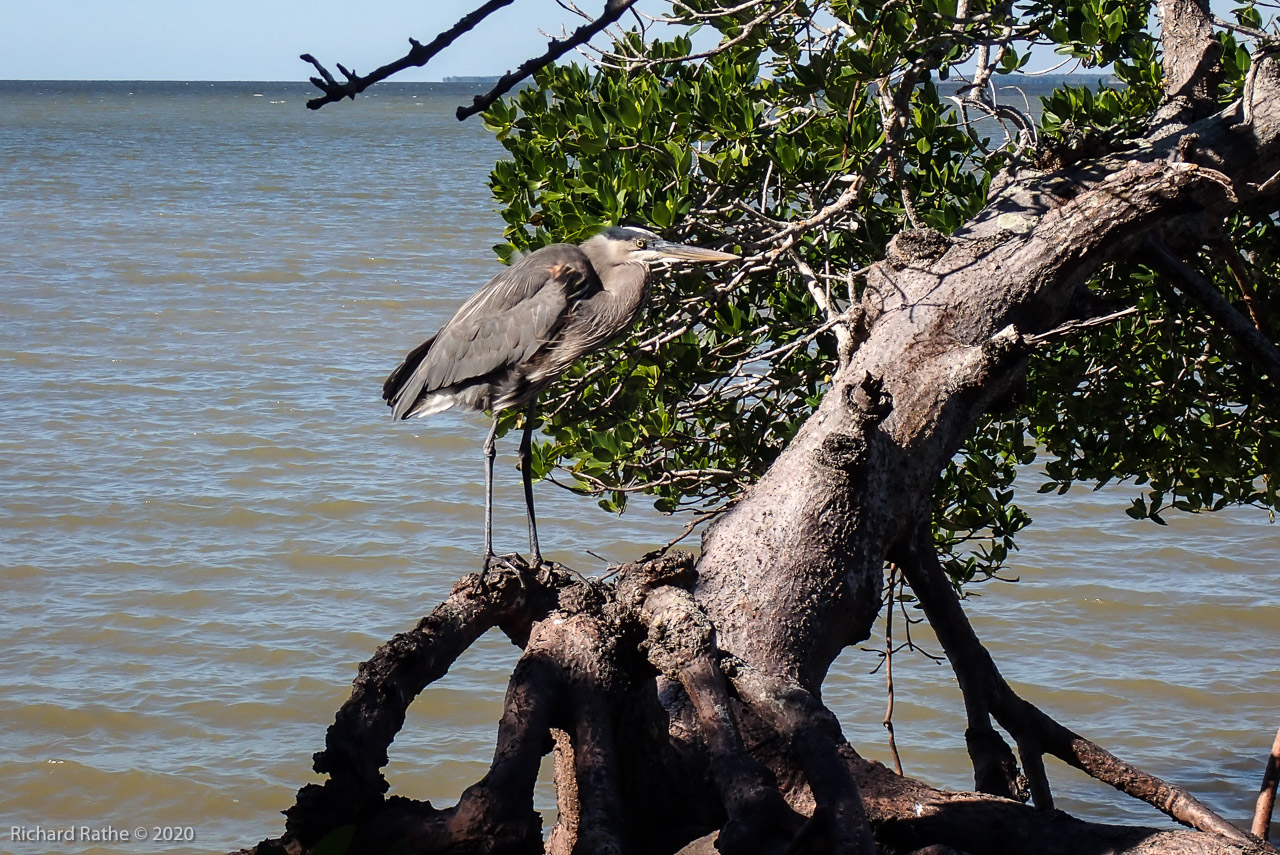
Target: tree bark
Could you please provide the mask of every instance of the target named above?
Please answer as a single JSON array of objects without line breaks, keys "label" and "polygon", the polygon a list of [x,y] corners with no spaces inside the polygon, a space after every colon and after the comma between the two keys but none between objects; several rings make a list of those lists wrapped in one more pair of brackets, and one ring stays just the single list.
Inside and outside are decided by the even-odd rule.
[{"label": "tree bark", "polygon": [[[1108,755],[1088,757],[1073,733],[1001,692],[998,672],[940,595],[929,597],[965,689],[979,787],[1012,796],[1018,787],[1012,753],[988,723],[991,715],[1014,732],[1039,810],[993,794],[942,792],[859,758],[819,699],[826,671],[842,649],[867,637],[881,605],[884,563],[902,557],[913,587],[930,588],[917,532],[938,476],[980,416],[1022,382],[1029,350],[1026,339],[1077,318],[1087,280],[1105,263],[1146,253],[1151,240],[1193,249],[1205,244],[1212,224],[1280,183],[1280,68],[1274,59],[1262,59],[1247,103],[1180,126],[1184,113],[1169,114],[1144,147],[1049,174],[1012,170],[994,185],[985,210],[950,237],[920,229],[899,234],[870,274],[861,304],[861,338],[823,401],[761,480],[706,533],[698,562],[679,556],[628,566],[611,586],[520,565],[462,581],[445,604],[366,663],[315,764],[330,781],[301,791],[283,839],[260,845],[308,850],[348,825],[358,852],[403,845],[411,852],[534,852],[543,848],[531,794],[540,759],[562,732],[570,743],[557,768],[574,779],[573,817],[557,828],[553,849],[560,852],[668,852],[715,843],[722,852],[908,852],[939,846],[966,853],[1256,853],[1273,850],[1184,802],[1171,813],[1222,834],[1092,825],[1055,812],[1038,756],[1044,750],[1075,757],[1091,774],[1134,782],[1139,772]],[[496,624],[525,649],[511,683],[491,771],[448,810],[384,796],[386,751],[408,703],[484,630]],[[1156,802],[1182,796],[1149,776],[1134,786]],[[1203,99],[1190,96],[1194,115],[1203,111]]]},{"label": "tree bark", "polygon": [[1264,840],[1269,839],[1272,816],[1278,784],[1280,784],[1280,731],[1278,729],[1265,769],[1256,804],[1251,830],[1254,835]]}]

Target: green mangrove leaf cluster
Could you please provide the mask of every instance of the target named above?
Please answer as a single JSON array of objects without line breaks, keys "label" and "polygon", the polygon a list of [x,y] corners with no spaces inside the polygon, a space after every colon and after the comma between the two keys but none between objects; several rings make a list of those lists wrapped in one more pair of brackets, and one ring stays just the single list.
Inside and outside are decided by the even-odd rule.
[{"label": "green mangrove leaf cluster", "polygon": [[[672,7],[687,29],[655,39],[639,28],[624,32],[594,66],[548,66],[518,95],[495,104],[483,118],[508,151],[490,179],[508,228],[497,252],[504,260],[555,241],[578,241],[608,223],[639,223],[678,240],[730,248],[745,256],[740,266],[659,275],[644,324],[615,346],[577,365],[546,401],[535,472],[597,496],[602,508],[621,512],[632,494],[645,493],[661,511],[723,509],[768,467],[824,394],[840,364],[841,331],[852,331],[866,273],[895,234],[913,225],[948,233],[982,210],[992,177],[1004,167],[1047,168],[1099,151],[1121,151],[1140,133],[1160,101],[1162,74],[1149,3],[1138,0],[1038,0],[1023,4],[954,0],[759,2],[731,8],[692,0]],[[1046,491],[1126,480],[1141,487],[1129,514],[1160,522],[1168,507],[1194,512],[1245,502],[1275,507],[1278,427],[1274,383],[1153,271],[1134,263],[1107,268],[1091,286],[1102,304],[1138,307],[1138,313],[1037,351],[1023,399],[979,427],[943,475],[935,499],[935,537],[958,584],[996,573],[1030,519],[1014,502],[1014,478],[1040,456]],[[1200,269],[1241,312],[1251,312],[1266,333],[1279,329],[1276,215],[1260,210],[1222,224],[1221,252],[1204,258]],[[1076,69],[1106,69],[1105,78],[1069,78],[1034,103],[1027,63],[1057,52]],[[1221,98],[1234,98],[1244,86],[1254,45],[1225,32]],[[1254,28],[1262,22],[1251,3],[1236,10],[1236,19]]]}]

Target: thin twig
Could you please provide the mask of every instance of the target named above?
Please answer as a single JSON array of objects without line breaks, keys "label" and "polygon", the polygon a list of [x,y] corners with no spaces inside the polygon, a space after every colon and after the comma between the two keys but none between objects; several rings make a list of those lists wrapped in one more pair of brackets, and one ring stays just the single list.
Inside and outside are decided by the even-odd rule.
[{"label": "thin twig", "polygon": [[550,41],[546,52],[538,57],[527,60],[514,71],[503,75],[488,93],[474,98],[470,106],[460,106],[455,113],[459,121],[484,111],[518,83],[583,44],[620,19],[623,14],[635,4],[638,0],[606,0],[604,9],[600,17],[591,23],[580,26],[566,39]]},{"label": "thin twig", "polygon": [[901,777],[904,773],[896,743],[893,721],[894,702],[895,696],[892,667],[893,647],[892,643],[893,607],[896,588],[901,584],[896,565],[890,564],[889,591],[888,590],[889,604],[886,610],[885,637],[885,650],[887,701],[886,712],[882,723],[888,733],[888,744],[893,760],[895,770]]},{"label": "thin twig", "polygon": [[[885,77],[877,81],[877,100],[885,136],[885,146],[888,152],[888,167],[890,179],[897,185],[906,217],[912,228],[919,229],[924,225],[916,207],[912,191],[907,181],[901,151],[906,120],[904,112],[892,87],[889,78]],[[905,72],[899,86],[901,91],[907,91],[916,84],[912,72]]]},{"label": "thin twig", "polygon": [[762,239],[760,244],[783,242],[782,246],[771,251],[767,254],[772,260],[795,244],[797,236],[829,220],[852,205],[858,198],[867,180],[866,175],[874,171],[881,156],[876,156],[863,174],[857,175],[836,201],[825,207],[810,217],[793,222],[785,228]]},{"label": "thin twig", "polygon": [[1139,313],[1137,307],[1130,307],[1109,314],[1085,319],[1069,321],[1045,332],[1025,337],[1024,341],[1027,345],[1036,346],[1058,338],[1064,337],[1089,328],[1109,324],[1121,318]]},{"label": "thin twig", "polygon": [[1242,300],[1254,325],[1270,339],[1269,331],[1256,300],[1256,291],[1248,264],[1234,245],[1224,240],[1221,245],[1216,248],[1225,262],[1236,283]]},{"label": "thin twig", "polygon": [[1275,36],[1264,31],[1235,22],[1232,22],[1217,16],[1213,16],[1212,21],[1214,25],[1224,29],[1231,30],[1239,33],[1260,43],[1264,44],[1275,40]]},{"label": "thin twig", "polygon": [[855,349],[855,345],[847,314],[837,310],[828,297],[827,291],[820,286],[812,269],[796,253],[789,251],[789,256],[804,280],[807,288],[819,309],[825,315],[835,334],[837,345],[838,363],[841,370],[848,365]]},{"label": "thin twig", "polygon": [[650,552],[641,557],[640,561],[648,561],[663,556],[672,548],[691,534],[704,523],[721,515],[731,507],[733,503],[726,503],[725,505],[715,508],[709,511],[697,514],[694,519],[687,523],[681,534],[657,549]]},{"label": "thin twig", "polygon": [[677,17],[665,17],[656,19],[663,23],[676,24],[687,23],[687,19],[708,20],[719,17],[728,17],[750,8],[761,5],[766,0],[749,0],[735,7],[720,7],[703,12],[699,12],[684,3],[674,0],[673,6],[685,10]]},{"label": "thin twig", "polygon": [[744,25],[742,31],[736,36],[723,42],[708,50],[698,53],[672,58],[666,58],[658,60],[635,60],[615,54],[611,55],[614,59],[625,62],[633,66],[647,67],[662,64],[689,62],[708,58],[724,52],[749,38],[757,26],[772,18],[785,14],[793,8],[798,0],[793,0],[781,9],[770,8]]},{"label": "thin twig", "polygon": [[[306,102],[309,109],[318,109],[327,104],[355,96],[372,85],[408,68],[424,66],[441,51],[463,34],[470,31],[496,10],[511,4],[515,0],[490,0],[484,5],[460,19],[456,24],[425,45],[411,38],[412,49],[403,57],[362,76],[338,64],[337,68],[347,79],[340,83],[312,54],[302,54],[301,58],[315,67],[320,76],[309,78],[325,95]],[[516,85],[542,68],[582,45],[618,20],[638,0],[607,0],[601,17],[579,27],[565,39],[551,39],[546,52],[521,64],[517,69],[502,76],[488,93],[474,98],[471,106],[460,106],[456,112],[459,121],[484,111]]]}]

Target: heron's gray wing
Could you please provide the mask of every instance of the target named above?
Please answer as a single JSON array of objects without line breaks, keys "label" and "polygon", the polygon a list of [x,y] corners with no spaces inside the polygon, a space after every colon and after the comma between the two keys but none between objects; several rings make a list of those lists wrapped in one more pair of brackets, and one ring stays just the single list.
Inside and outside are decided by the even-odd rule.
[{"label": "heron's gray wing", "polygon": [[435,390],[479,380],[502,368],[520,364],[553,338],[574,303],[600,286],[593,267],[579,248],[569,245],[553,245],[536,251],[497,276],[471,297],[432,339],[416,348],[384,383],[384,399],[397,402],[397,412],[407,411],[414,401]]},{"label": "heron's gray wing", "polygon": [[424,365],[428,370],[425,380],[427,389],[441,388],[484,377],[501,368],[522,364],[551,339],[562,324],[573,301],[571,288],[572,270],[563,266],[559,266],[539,273],[541,284],[524,298],[508,305],[503,301],[494,300],[475,313],[455,316],[439,333]]},{"label": "heron's gray wing", "polygon": [[384,401],[393,402],[401,388],[405,386],[434,344],[436,336],[432,336],[409,352],[402,362],[390,373],[384,382],[382,396]]}]

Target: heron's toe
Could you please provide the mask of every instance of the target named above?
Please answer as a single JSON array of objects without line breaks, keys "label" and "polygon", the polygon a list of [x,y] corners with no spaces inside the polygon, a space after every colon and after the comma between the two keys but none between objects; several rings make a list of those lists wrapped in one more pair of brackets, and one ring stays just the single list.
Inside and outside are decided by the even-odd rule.
[{"label": "heron's toe", "polygon": [[526,572],[529,568],[527,562],[517,553],[513,553],[505,555],[496,556],[491,559],[490,567],[500,567],[518,573]]}]

